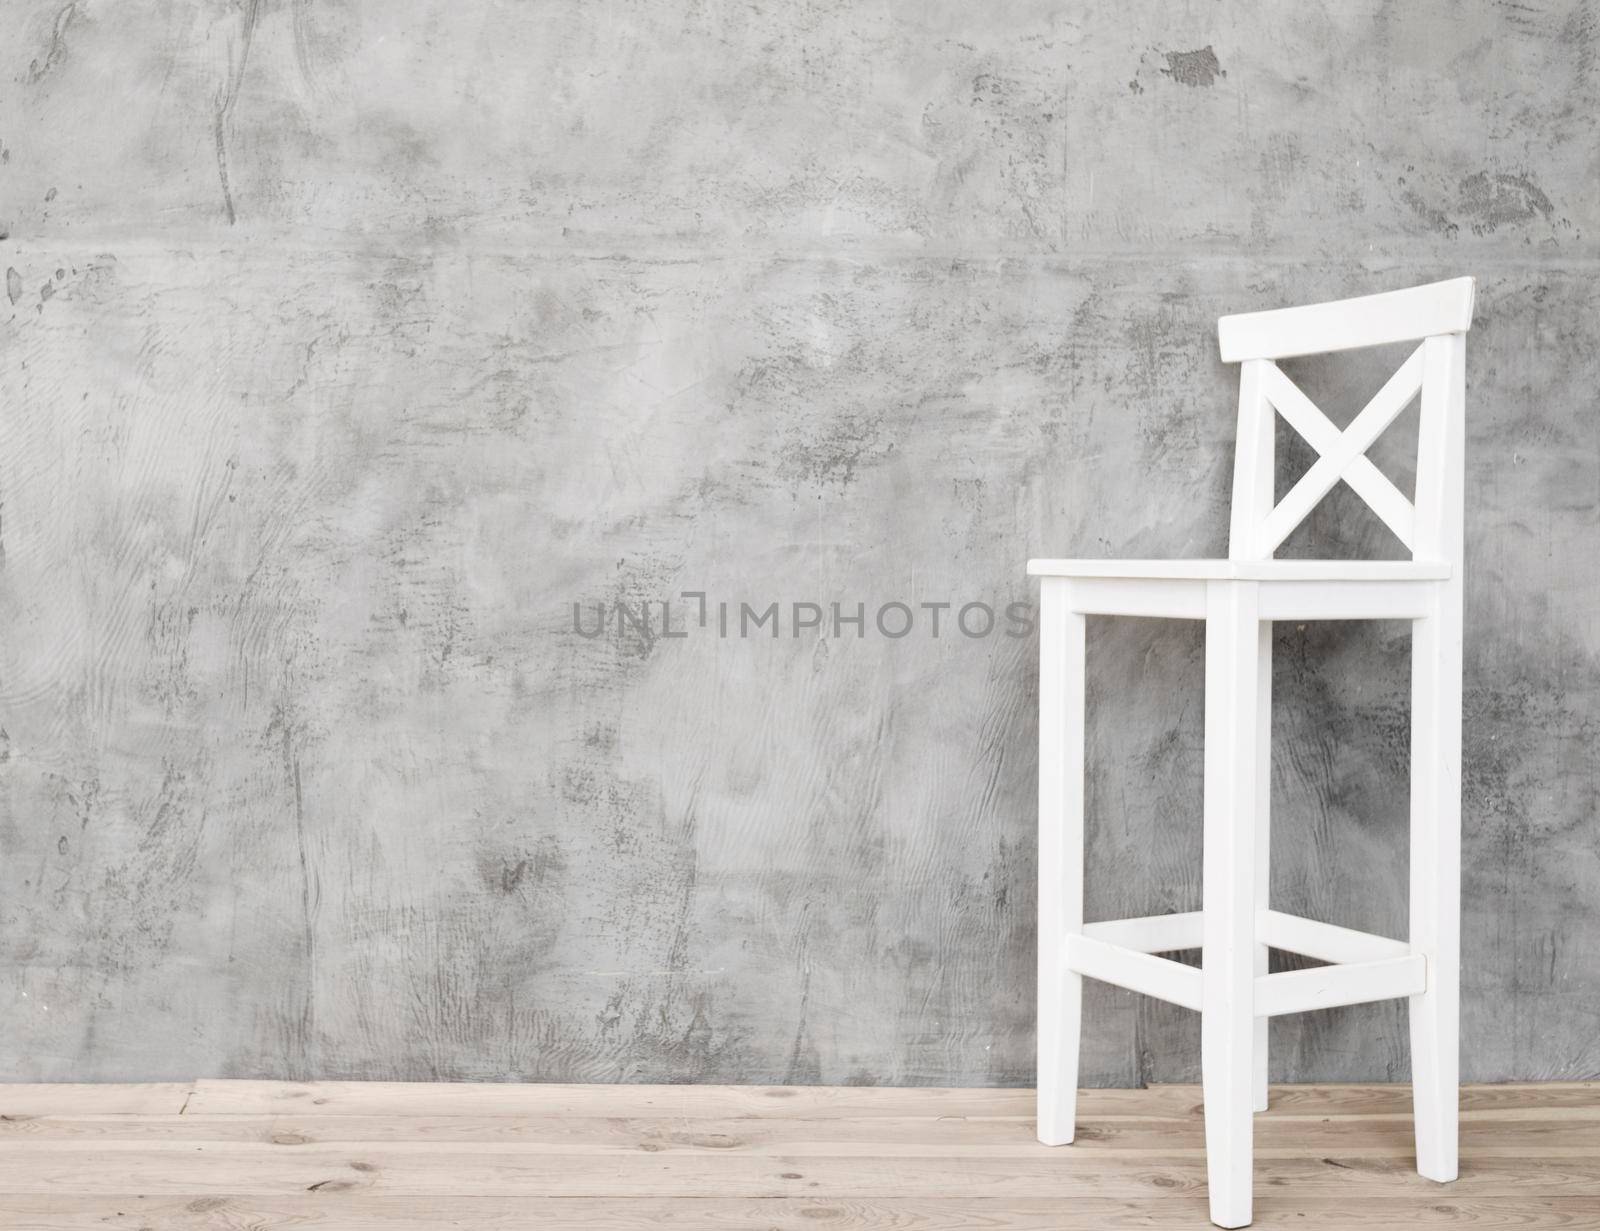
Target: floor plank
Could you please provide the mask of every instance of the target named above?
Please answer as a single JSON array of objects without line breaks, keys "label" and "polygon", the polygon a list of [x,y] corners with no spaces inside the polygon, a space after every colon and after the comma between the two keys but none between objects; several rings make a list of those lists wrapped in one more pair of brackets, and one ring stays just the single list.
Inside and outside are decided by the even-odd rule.
[{"label": "floor plank", "polygon": [[[644,1231],[663,1226],[728,1231],[859,1231],[1088,1231],[1205,1226],[1203,1207],[1185,1199],[1134,1203],[1101,1200],[971,1199],[955,1201],[908,1199],[891,1202],[847,1199],[508,1199],[467,1196],[433,1199],[304,1195],[292,1198],[201,1196],[162,1197],[0,1197],[0,1225],[26,1227],[33,1231],[425,1231],[495,1231],[532,1228],[578,1231]],[[1292,1228],[1327,1231],[1405,1226],[1464,1228],[1477,1231],[1505,1228],[1591,1231],[1595,1226],[1594,1204],[1586,1199],[1550,1197],[1480,1198],[1399,1206],[1389,1200],[1343,1199],[1332,1202],[1267,1193],[1258,1198],[1254,1227],[1264,1231]]]},{"label": "floor plank", "polygon": [[[623,1115],[660,1114],[715,1117],[762,1116],[785,1118],[939,1115],[1033,1118],[1035,1093],[1030,1089],[869,1087],[810,1087],[340,1082],[302,1083],[203,1080],[196,1082],[188,1110],[193,1114],[273,1112],[292,1109],[310,1114],[557,1115]],[[1275,1086],[1267,1117],[1411,1115],[1409,1085]],[[1463,1112],[1534,1110],[1545,1115],[1569,1107],[1591,1115],[1600,1104],[1600,1082],[1482,1085],[1463,1090]],[[1093,1117],[1200,1116],[1201,1093],[1198,1085],[1168,1085],[1139,1090],[1085,1090],[1080,1093],[1080,1114]]]},{"label": "floor plank", "polygon": [[[185,1229],[542,1227],[607,1228],[681,1227],[1027,1231],[1205,1226],[1204,1134],[1196,1087],[1084,1092],[1077,1143],[1049,1149],[1034,1142],[1030,1091],[865,1088],[489,1086],[201,1081],[188,1086],[0,1086],[0,1226],[72,1231],[93,1227]],[[1416,1175],[1406,1086],[1275,1087],[1272,1109],[1256,1121],[1257,1227],[1344,1228],[1395,1226],[1596,1228],[1600,1209],[1600,1083],[1473,1087],[1463,1092],[1462,1175],[1452,1186],[1434,1185]]]},{"label": "floor plank", "polygon": [[[185,1149],[196,1143],[301,1147],[314,1145],[472,1153],[485,1143],[503,1152],[604,1154],[675,1153],[786,1155],[872,1154],[887,1157],[1054,1157],[1058,1149],[1037,1144],[1031,1118],[877,1117],[826,1120],[704,1119],[682,1117],[193,1115],[176,1116],[24,1117],[0,1120],[0,1147],[23,1153],[73,1153],[95,1142],[100,1150]],[[1410,1120],[1333,1118],[1263,1120],[1255,1131],[1258,1157],[1320,1155],[1358,1150],[1363,1156],[1410,1158],[1414,1147]],[[1462,1124],[1462,1149],[1479,1158],[1600,1158],[1600,1116],[1585,1119],[1469,1121]],[[1152,1119],[1079,1119],[1074,1152],[1179,1157],[1204,1155],[1202,1120]]]},{"label": "floor plank", "polygon": [[[1054,1196],[1141,1199],[1204,1187],[1204,1159],[1198,1154],[1057,1151],[1031,1157],[949,1153],[933,1157],[878,1154],[663,1154],[533,1153],[482,1145],[468,1150],[408,1149],[372,1143],[286,1148],[241,1143],[194,1144],[182,1151],[131,1143],[119,1148],[73,1153],[0,1150],[0,1194],[200,1193],[282,1195],[328,1189],[437,1197],[462,1192],[483,1195],[546,1197],[736,1196],[766,1198],[821,1194],[860,1197]],[[1430,1193],[1408,1157],[1368,1156],[1354,1142],[1351,1149],[1322,1157],[1256,1157],[1257,1184],[1288,1184],[1308,1195],[1344,1193],[1419,1198]],[[1465,1160],[1453,1196],[1511,1196],[1522,1192],[1591,1197],[1600,1209],[1600,1157]]]},{"label": "floor plank", "polygon": [[108,1084],[78,1083],[0,1084],[0,1117],[49,1114],[142,1115],[178,1114],[194,1092],[194,1082],[179,1083]]}]

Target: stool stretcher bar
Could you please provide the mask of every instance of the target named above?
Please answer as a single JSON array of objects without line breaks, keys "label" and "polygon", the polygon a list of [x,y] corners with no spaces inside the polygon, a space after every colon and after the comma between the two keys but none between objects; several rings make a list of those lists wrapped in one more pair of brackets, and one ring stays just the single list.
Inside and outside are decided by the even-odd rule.
[{"label": "stool stretcher bar", "polygon": [[1363,962],[1409,956],[1412,951],[1408,943],[1263,908],[1257,914],[1257,938],[1267,946],[1332,963]]},{"label": "stool stretcher bar", "polygon": [[1122,948],[1084,935],[1066,937],[1064,952],[1066,970],[1167,1001],[1195,1011],[1200,1011],[1203,983],[1201,970],[1172,960]]},{"label": "stool stretcher bar", "polygon": [[[1426,958],[1402,942],[1263,908],[1256,915],[1256,937],[1261,944],[1335,964],[1318,968],[1258,975],[1253,980],[1254,1016],[1263,1017],[1422,994],[1427,990]],[[1202,1006],[1204,971],[1154,954],[1201,948],[1203,912],[1187,912],[1084,924],[1082,933],[1066,936],[1063,950],[1064,970],[1159,998],[1199,1012]]]},{"label": "stool stretcher bar", "polygon": [[1427,991],[1426,960],[1421,954],[1368,962],[1358,962],[1258,976],[1254,979],[1254,1013],[1257,1018],[1417,995]]},{"label": "stool stretcher bar", "polygon": [[1091,923],[1083,925],[1083,935],[1123,948],[1150,954],[1201,948],[1203,913],[1196,911]]}]

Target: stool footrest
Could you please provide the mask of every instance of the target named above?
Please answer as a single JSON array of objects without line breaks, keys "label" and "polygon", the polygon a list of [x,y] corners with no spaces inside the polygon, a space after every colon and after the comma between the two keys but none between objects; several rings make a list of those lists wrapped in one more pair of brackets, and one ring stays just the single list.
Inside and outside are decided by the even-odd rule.
[{"label": "stool footrest", "polygon": [[1254,1013],[1258,1018],[1415,995],[1427,990],[1426,959],[1419,953],[1373,961],[1362,961],[1259,976],[1254,979]]},{"label": "stool footrest", "polygon": [[1202,948],[1204,913],[1196,911],[1091,923],[1084,925],[1082,935],[1140,953],[1151,954]]},{"label": "stool footrest", "polygon": [[1067,936],[1064,951],[1064,962],[1067,970],[1168,1001],[1196,1011],[1201,1008],[1202,972],[1197,968],[1080,934]]},{"label": "stool footrest", "polygon": [[[1257,976],[1254,980],[1253,1015],[1263,1017],[1421,994],[1427,988],[1427,962],[1406,943],[1263,908],[1256,915],[1255,942],[1335,964],[1329,966]],[[1202,1005],[1204,971],[1154,954],[1203,947],[1204,913],[1198,911],[1091,923],[1065,938],[1063,957],[1066,970],[1200,1011]]]},{"label": "stool footrest", "polygon": [[1271,947],[1333,963],[1366,962],[1407,956],[1412,952],[1408,943],[1267,909],[1257,911],[1256,940]]}]

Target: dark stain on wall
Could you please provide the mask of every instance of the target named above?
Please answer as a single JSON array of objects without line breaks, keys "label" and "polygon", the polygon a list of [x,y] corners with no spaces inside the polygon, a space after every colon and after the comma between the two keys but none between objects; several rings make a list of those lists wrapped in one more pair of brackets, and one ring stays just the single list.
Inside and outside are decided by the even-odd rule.
[{"label": "dark stain on wall", "polygon": [[1213,86],[1219,77],[1226,77],[1226,71],[1222,69],[1213,48],[1208,45],[1200,49],[1187,51],[1168,51],[1164,53],[1168,67],[1160,71],[1178,83],[1193,88],[1205,88]]}]

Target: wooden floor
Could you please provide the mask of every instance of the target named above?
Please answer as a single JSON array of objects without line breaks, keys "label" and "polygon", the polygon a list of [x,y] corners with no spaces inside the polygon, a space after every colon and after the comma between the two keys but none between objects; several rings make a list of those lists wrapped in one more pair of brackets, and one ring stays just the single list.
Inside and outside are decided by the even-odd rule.
[{"label": "wooden floor", "polygon": [[[235,1229],[749,1228],[1041,1231],[1207,1226],[1199,1090],[1171,1085],[1140,1091],[1086,1091],[1080,1099],[1078,1144],[1050,1150],[1033,1141],[1032,1094],[1023,1090],[654,1086],[545,1086],[200,1081],[146,1086],[0,1086],[0,1227],[35,1231]],[[1464,1093],[1461,1179],[1445,1187],[1415,1176],[1407,1086],[1282,1087],[1256,1122],[1256,1227],[1334,1228],[1423,1226],[1600,1228],[1600,1083],[1473,1087]]]}]

